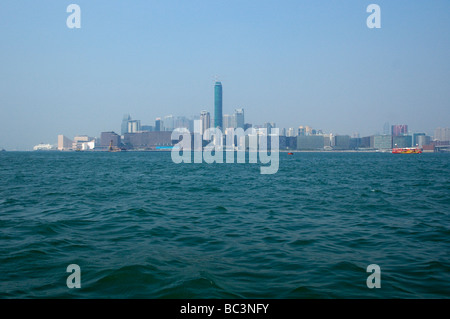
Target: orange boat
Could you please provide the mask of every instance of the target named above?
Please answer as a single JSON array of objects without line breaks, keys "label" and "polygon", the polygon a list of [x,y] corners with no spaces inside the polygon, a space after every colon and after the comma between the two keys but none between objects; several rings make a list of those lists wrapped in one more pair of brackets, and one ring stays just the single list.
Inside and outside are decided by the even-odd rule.
[{"label": "orange boat", "polygon": [[288,155],[293,155],[293,153],[292,152],[288,152]]},{"label": "orange boat", "polygon": [[420,148],[414,147],[416,148],[393,148],[392,151],[393,154],[418,154],[422,153],[422,149]]}]

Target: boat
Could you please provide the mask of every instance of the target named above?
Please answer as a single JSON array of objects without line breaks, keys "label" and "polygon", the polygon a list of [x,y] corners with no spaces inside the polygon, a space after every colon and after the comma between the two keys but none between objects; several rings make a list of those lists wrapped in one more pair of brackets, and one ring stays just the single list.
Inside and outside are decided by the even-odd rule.
[{"label": "boat", "polygon": [[113,140],[111,140],[108,149],[109,152],[121,152],[126,150],[113,145]]},{"label": "boat", "polygon": [[422,153],[422,149],[417,147],[409,147],[405,148],[393,148],[392,151],[393,154],[418,154]]},{"label": "boat", "polygon": [[293,155],[293,153],[292,152],[288,152],[288,155]]}]

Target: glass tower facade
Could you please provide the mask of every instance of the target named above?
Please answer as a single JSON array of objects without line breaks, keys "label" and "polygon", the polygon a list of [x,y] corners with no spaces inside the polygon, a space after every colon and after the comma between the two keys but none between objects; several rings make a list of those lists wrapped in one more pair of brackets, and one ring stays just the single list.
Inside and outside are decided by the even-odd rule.
[{"label": "glass tower facade", "polygon": [[214,127],[222,129],[223,128],[222,109],[222,86],[221,82],[217,82],[215,83],[214,94],[214,106],[215,104],[214,111]]},{"label": "glass tower facade", "polygon": [[121,135],[123,135],[128,132],[128,123],[131,119],[130,115],[129,114],[125,114],[122,121],[121,130]]}]

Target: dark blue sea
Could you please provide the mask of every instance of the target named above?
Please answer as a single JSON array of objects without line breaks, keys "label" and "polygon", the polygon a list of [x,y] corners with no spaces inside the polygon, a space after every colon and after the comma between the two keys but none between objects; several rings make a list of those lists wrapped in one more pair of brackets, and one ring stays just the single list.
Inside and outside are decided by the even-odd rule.
[{"label": "dark blue sea", "polygon": [[[450,154],[330,153],[281,153],[279,171],[272,175],[260,175],[260,164],[174,164],[169,152],[0,152],[0,298],[450,298]],[[81,288],[68,289],[66,267],[75,263],[81,268]],[[379,264],[381,288],[369,289],[366,283],[369,264]]]}]

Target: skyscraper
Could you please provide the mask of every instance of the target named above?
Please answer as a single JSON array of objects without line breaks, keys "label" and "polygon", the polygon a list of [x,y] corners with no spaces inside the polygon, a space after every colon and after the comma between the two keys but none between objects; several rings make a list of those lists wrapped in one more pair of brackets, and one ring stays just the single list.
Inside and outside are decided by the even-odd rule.
[{"label": "skyscraper", "polygon": [[439,127],[435,129],[434,134],[434,140],[443,141],[450,141],[450,128],[443,128]]},{"label": "skyscraper", "polygon": [[168,115],[163,118],[164,129],[166,131],[173,131],[174,129],[174,119],[173,115]]},{"label": "skyscraper", "polygon": [[122,135],[128,132],[128,123],[131,119],[130,115],[129,114],[125,114],[122,121],[121,128],[121,135]]},{"label": "skyscraper", "polygon": [[214,127],[222,129],[223,128],[222,111],[222,86],[221,82],[215,82],[214,93]]},{"label": "skyscraper", "polygon": [[140,127],[140,120],[132,120],[128,121],[127,133],[135,133],[139,132],[141,128]]},{"label": "skyscraper", "polygon": [[240,109],[235,109],[235,114],[234,112],[236,128],[242,128],[243,130],[245,122],[244,117],[244,109],[242,108],[238,108]]},{"label": "skyscraper", "polygon": [[202,111],[200,117],[200,118],[202,122],[202,134],[208,129],[210,128],[210,124],[211,120],[210,117],[210,113],[206,111]]},{"label": "skyscraper", "polygon": [[400,125],[392,125],[392,129],[391,134],[393,136],[400,136],[408,134],[408,125],[404,124]]},{"label": "skyscraper", "polygon": [[392,133],[392,132],[389,131],[390,126],[388,122],[385,122],[383,128],[383,135],[388,135]]},{"label": "skyscraper", "polygon": [[235,128],[235,120],[234,115],[225,114],[224,116],[223,114],[223,121],[222,119],[223,127],[222,127],[223,129],[230,128]]}]

